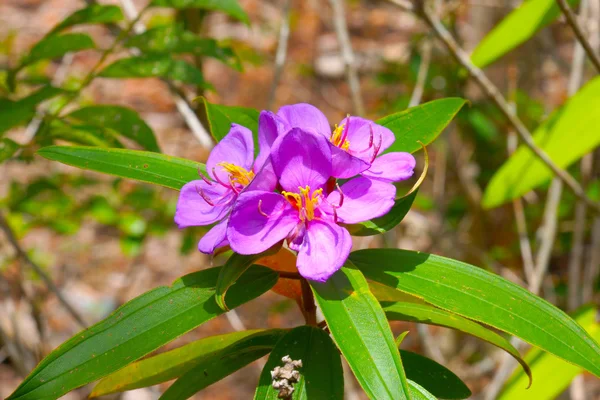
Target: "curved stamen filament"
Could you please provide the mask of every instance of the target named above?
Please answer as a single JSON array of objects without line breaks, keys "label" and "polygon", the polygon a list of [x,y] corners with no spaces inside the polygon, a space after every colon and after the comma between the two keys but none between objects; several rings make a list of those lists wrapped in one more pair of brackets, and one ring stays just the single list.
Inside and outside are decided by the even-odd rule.
[{"label": "curved stamen filament", "polygon": [[373,162],[379,153],[380,150],[382,145],[382,135],[380,135],[379,138],[377,145],[375,145],[374,150],[370,163],[374,163]]},{"label": "curved stamen filament", "polygon": [[338,183],[336,181],[336,189],[339,193],[340,194],[340,198],[339,203],[336,208],[341,208],[343,204],[344,200],[344,194],[340,187]]},{"label": "curved stamen filament", "polygon": [[215,205],[205,193],[202,189],[197,186],[196,185],[196,190],[197,192],[202,198],[206,203],[213,207],[215,206]]},{"label": "curved stamen filament", "polygon": [[261,215],[267,218],[271,217],[262,210],[262,198],[258,203],[258,210]]},{"label": "curved stamen filament", "polygon": [[229,182],[231,186],[231,189],[237,194],[241,193],[240,192],[237,188],[236,186],[236,182],[234,182],[234,177],[231,175],[229,175]]},{"label": "curved stamen filament", "polygon": [[212,172],[213,172],[213,176],[216,181],[223,186],[230,189],[234,189],[226,183],[221,180],[216,172],[216,168],[213,167]]}]

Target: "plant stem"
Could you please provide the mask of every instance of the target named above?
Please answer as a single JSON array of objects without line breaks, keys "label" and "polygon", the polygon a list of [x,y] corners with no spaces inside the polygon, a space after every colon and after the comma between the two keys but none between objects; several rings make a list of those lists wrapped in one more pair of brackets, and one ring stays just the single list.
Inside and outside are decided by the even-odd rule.
[{"label": "plant stem", "polygon": [[313,294],[309,284],[306,279],[302,278],[300,282],[301,282],[302,294],[303,305],[303,309],[307,325],[317,326],[316,315],[316,307]]},{"label": "plant stem", "polygon": [[566,0],[557,0],[558,5],[562,11],[565,16],[568,23],[571,27],[576,35],[577,39],[582,46],[598,73],[600,73],[600,59],[592,47],[590,43],[587,39],[584,33],[582,28],[577,21],[577,18],[573,11],[568,4]]}]

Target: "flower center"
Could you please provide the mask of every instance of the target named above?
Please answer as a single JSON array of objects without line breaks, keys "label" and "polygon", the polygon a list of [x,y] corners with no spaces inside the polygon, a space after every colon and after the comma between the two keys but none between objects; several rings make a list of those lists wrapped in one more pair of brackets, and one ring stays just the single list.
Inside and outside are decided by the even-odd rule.
[{"label": "flower center", "polygon": [[331,143],[340,148],[347,151],[349,149],[350,143],[346,138],[347,134],[346,123],[339,126],[336,124],[330,138]]},{"label": "flower center", "polygon": [[230,177],[230,183],[236,183],[245,186],[251,182],[255,175],[253,171],[248,171],[243,168],[230,163],[222,162],[217,165],[222,167],[224,171],[228,173]]},{"label": "flower center", "polygon": [[291,205],[299,212],[299,216],[302,221],[306,220],[310,221],[315,218],[315,208],[317,207],[323,193],[323,189],[319,189],[312,192],[310,196],[311,189],[308,185],[304,188],[300,187],[298,188],[300,193],[282,191],[282,194]]}]

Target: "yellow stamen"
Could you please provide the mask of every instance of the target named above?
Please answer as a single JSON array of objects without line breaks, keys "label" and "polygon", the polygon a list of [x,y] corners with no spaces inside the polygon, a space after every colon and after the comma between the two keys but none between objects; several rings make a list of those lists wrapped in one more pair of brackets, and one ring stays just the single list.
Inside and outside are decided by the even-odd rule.
[{"label": "yellow stamen", "polygon": [[343,124],[339,126],[336,124],[334,129],[331,135],[330,140],[336,147],[339,147],[347,151],[349,148],[350,144],[349,140],[345,139],[342,144],[342,139],[344,131],[345,124]]},{"label": "yellow stamen", "polygon": [[306,220],[310,221],[315,218],[315,208],[318,204],[323,192],[323,189],[316,190],[310,195],[311,188],[307,185],[305,188],[299,187],[300,194],[286,191],[282,191],[283,195],[293,207],[299,211],[299,216],[302,221]]},{"label": "yellow stamen", "polygon": [[230,181],[245,186],[251,182],[255,175],[253,171],[248,171],[243,168],[230,163],[225,162],[221,162],[216,165],[223,167],[221,168],[230,175]]}]

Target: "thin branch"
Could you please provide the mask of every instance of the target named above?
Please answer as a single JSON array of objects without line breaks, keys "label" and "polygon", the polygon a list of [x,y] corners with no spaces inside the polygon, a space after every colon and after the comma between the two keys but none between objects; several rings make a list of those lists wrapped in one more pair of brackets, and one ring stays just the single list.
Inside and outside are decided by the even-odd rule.
[{"label": "thin branch", "polygon": [[584,272],[583,287],[582,294],[584,303],[592,300],[593,296],[595,283],[600,274],[600,217],[595,217],[592,228],[590,254]]},{"label": "thin branch", "polygon": [[0,214],[0,227],[4,232],[8,240],[13,247],[18,257],[27,263],[42,279],[50,291],[54,293],[59,301],[67,311],[78,323],[83,328],[88,327],[84,320],[68,301],[66,300],[52,280],[45,272],[42,268],[33,261],[22,248],[18,242],[15,235],[4,216],[5,215]]},{"label": "thin branch", "polygon": [[360,89],[360,83],[356,67],[356,62],[350,39],[345,17],[344,7],[341,0],[328,0],[333,10],[333,20],[335,29],[345,66],[347,78],[348,82],[355,114],[363,116],[365,111]]},{"label": "thin branch", "polygon": [[267,105],[267,109],[271,109],[275,100],[276,90],[280,81],[287,56],[288,43],[290,32],[290,12],[291,0],[285,0],[283,8],[283,15],[279,32],[278,45],[276,52],[274,70],[274,74]]},{"label": "thin branch", "polygon": [[303,309],[307,325],[317,326],[316,309],[314,298],[311,287],[306,279],[302,279],[301,282],[302,295],[303,305]]},{"label": "thin branch", "polygon": [[566,0],[557,0],[558,5],[565,16],[568,23],[571,27],[576,35],[577,39],[584,49],[588,57],[596,69],[599,74],[600,72],[600,59],[592,47],[587,39],[585,34],[582,29],[577,20],[577,16],[575,15],[573,11],[568,4]]},{"label": "thin branch", "polygon": [[555,175],[579,198],[597,213],[600,213],[600,204],[590,200],[581,185],[565,170],[556,165],[552,159],[541,149],[537,146],[531,134],[524,124],[512,110],[509,104],[502,95],[499,90],[482,71],[471,62],[469,56],[459,45],[439,19],[426,10],[422,1],[416,1],[417,8],[411,4],[408,8],[404,1],[398,0],[389,0],[393,3],[408,11],[414,12],[417,16],[421,17],[424,21],[436,34],[459,64],[463,66],[475,80],[484,92],[496,105],[514,128],[521,139],[524,143],[546,166],[550,168]]},{"label": "thin branch", "polygon": [[420,53],[421,59],[417,76],[416,84],[411,96],[408,107],[412,107],[417,106],[421,101],[428,72],[430,65],[432,50],[432,46],[430,40],[425,40]]}]

